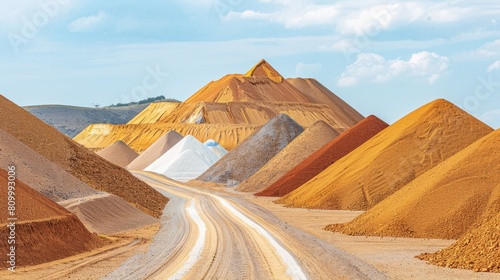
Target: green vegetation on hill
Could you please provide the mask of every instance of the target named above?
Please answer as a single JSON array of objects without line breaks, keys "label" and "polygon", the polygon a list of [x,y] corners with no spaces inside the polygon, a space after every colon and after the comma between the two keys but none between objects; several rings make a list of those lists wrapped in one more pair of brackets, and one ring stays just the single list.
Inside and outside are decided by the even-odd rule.
[{"label": "green vegetation on hill", "polygon": [[160,95],[160,96],[148,98],[137,102],[123,103],[122,103],[113,104],[107,107],[122,107],[134,105],[146,104],[155,102],[160,101],[179,102],[178,100],[169,98],[170,99],[166,99],[163,95]]}]

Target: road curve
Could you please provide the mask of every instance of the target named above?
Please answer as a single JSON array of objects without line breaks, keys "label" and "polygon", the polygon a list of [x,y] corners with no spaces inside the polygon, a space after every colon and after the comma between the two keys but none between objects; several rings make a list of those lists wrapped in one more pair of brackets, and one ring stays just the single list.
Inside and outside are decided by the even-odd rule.
[{"label": "road curve", "polygon": [[107,275],[106,279],[385,279],[384,275],[357,259],[308,234],[284,225],[273,216],[257,206],[234,198],[191,187],[152,173],[136,172],[133,174],[172,199],[162,215],[162,229],[155,237],[147,252],[138,254],[128,260],[112,273]]}]

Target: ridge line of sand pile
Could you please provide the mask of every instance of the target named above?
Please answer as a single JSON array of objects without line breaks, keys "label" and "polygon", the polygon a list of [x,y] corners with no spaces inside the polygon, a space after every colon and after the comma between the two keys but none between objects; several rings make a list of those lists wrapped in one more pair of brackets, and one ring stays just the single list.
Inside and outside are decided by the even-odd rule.
[{"label": "ridge line of sand pile", "polygon": [[272,119],[267,124],[243,141],[240,145],[228,153],[197,178],[198,181],[205,181],[234,186],[247,179],[252,175],[287,145],[304,130],[301,126],[296,123],[293,119],[286,115],[281,114]]},{"label": "ridge line of sand pile", "polygon": [[285,195],[298,188],[317,175],[331,165],[370,139],[389,125],[375,116],[371,115],[364,119],[360,122],[326,144],[301,162],[268,187],[254,195],[261,196],[275,196],[277,197]]},{"label": "ridge line of sand pile", "polygon": [[292,207],[351,210],[367,210],[432,168],[494,130],[448,101],[440,99],[423,106],[409,114],[381,132],[347,155],[339,160],[302,186],[276,201]]},{"label": "ridge line of sand pile", "polygon": [[339,136],[340,134],[323,121],[319,121],[307,128],[282,150],[261,168],[237,187],[237,191],[254,192],[264,189],[275,182],[290,170],[320,148],[326,143]]},{"label": "ridge line of sand pile", "polygon": [[165,134],[158,139],[144,151],[134,160],[127,166],[127,169],[132,170],[138,170],[142,171],[179,142],[184,137],[172,129]]},{"label": "ridge line of sand pile", "polygon": [[474,227],[482,220],[487,219],[500,211],[500,151],[499,147],[500,139],[500,129],[487,135],[446,160],[422,175],[352,221],[342,225],[329,225],[327,229],[354,235],[377,235],[403,237],[433,238],[446,239],[457,239]]},{"label": "ridge line of sand pile", "polygon": [[146,184],[133,176],[129,172],[110,163],[91,152],[27,112],[4,97],[0,95],[0,116],[3,120],[0,124],[0,129],[4,130],[41,155],[58,165],[81,181],[96,189],[114,194],[146,213],[158,218],[161,214],[168,199]]},{"label": "ridge line of sand pile", "polygon": [[127,145],[127,144],[120,140],[119,140],[111,145],[95,153],[110,162],[120,167],[124,168],[140,155]]},{"label": "ridge line of sand pile", "polygon": [[[17,221],[15,231],[16,235],[15,244],[9,244],[16,247],[16,266],[24,266],[38,264],[60,259],[97,248],[106,242],[89,232],[77,218],[77,217],[61,206],[32,189],[21,181],[15,179],[16,215]],[[10,230],[7,226],[7,195],[0,195],[0,236],[10,236]],[[0,169],[0,185],[7,186],[7,171]],[[6,256],[10,251],[10,246],[0,246],[0,254]],[[6,267],[11,266],[5,261],[3,261],[1,267]]]}]

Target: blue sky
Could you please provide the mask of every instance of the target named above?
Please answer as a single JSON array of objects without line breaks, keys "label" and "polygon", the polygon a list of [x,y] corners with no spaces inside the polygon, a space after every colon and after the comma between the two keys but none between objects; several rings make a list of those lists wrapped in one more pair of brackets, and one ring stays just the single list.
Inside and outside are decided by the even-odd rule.
[{"label": "blue sky", "polygon": [[495,1],[401,1],[390,4],[386,1],[262,0],[183,0],[162,1],[32,0],[14,1],[0,0],[0,93],[21,105],[48,104],[64,104],[82,106],[128,102],[159,95],[184,100],[211,80],[215,80],[227,73],[244,73],[263,57],[286,77],[314,77],[365,115],[375,114],[391,123],[421,105],[438,98],[446,98],[496,128],[500,127],[500,4]]}]

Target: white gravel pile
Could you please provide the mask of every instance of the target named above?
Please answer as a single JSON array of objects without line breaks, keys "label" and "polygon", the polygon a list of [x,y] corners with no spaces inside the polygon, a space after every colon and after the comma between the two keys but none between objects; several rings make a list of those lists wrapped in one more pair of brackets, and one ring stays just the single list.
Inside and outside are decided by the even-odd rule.
[{"label": "white gravel pile", "polygon": [[172,179],[182,182],[186,182],[197,177],[207,170],[211,166],[221,158],[208,147],[189,134],[185,137],[174,146],[145,169],[145,171],[149,171],[164,175]]}]

